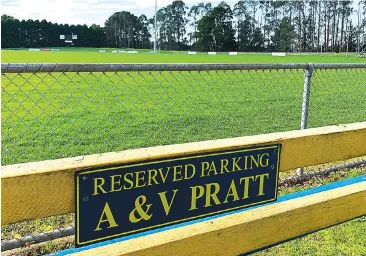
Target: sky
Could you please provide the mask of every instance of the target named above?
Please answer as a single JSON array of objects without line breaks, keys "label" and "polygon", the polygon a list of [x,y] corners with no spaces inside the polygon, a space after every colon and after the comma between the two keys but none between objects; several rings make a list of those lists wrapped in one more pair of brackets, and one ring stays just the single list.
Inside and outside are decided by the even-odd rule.
[{"label": "sky", "polygon": [[[114,13],[123,10],[128,11],[138,16],[143,13],[149,18],[153,17],[155,10],[155,0],[70,0],[1,0],[1,14],[7,14],[21,20],[24,19],[36,19],[40,20],[45,19],[52,22],[74,24],[85,24],[89,26],[94,23],[98,25],[104,26],[104,22]],[[171,0],[158,0],[158,9],[171,3]],[[185,0],[184,2],[189,6],[197,3],[197,0]],[[200,2],[210,2],[216,5],[219,1],[205,1],[200,0]],[[231,4],[235,4],[236,1],[228,0],[227,3]]]},{"label": "sky", "polygon": [[[48,21],[65,24],[85,24],[89,26],[93,24],[104,26],[104,22],[114,13],[122,10],[129,11],[137,16],[144,14],[149,18],[153,17],[155,6],[155,0],[69,0],[1,0],[1,14],[7,14],[21,20],[26,19],[40,20],[45,19]],[[211,2],[215,6],[222,0],[213,0],[209,1],[205,0],[183,0],[187,5],[191,6],[199,2]],[[172,2],[172,0],[158,0],[158,9],[162,7],[166,6]],[[233,7],[238,0],[227,0],[225,1]],[[354,8],[357,8],[357,3],[354,3]]]}]

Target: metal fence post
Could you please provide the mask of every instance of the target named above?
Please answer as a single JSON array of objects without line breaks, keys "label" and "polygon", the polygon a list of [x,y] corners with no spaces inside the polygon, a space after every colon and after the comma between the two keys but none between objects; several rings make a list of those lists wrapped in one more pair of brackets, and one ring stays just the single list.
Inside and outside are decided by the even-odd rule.
[{"label": "metal fence post", "polygon": [[[310,93],[311,81],[312,75],[314,68],[313,64],[309,64],[307,68],[305,69],[304,70],[304,87],[303,91],[302,108],[301,118],[300,129],[307,129],[308,116],[309,106]],[[297,175],[302,177],[303,173],[303,168],[298,168],[297,171]]]}]

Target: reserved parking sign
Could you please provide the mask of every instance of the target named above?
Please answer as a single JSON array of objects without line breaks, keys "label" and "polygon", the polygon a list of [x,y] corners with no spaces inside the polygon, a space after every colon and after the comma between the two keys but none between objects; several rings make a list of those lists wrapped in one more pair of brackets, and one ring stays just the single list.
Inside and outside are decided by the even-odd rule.
[{"label": "reserved parking sign", "polygon": [[251,148],[238,148],[228,151],[223,151],[161,159],[82,170],[75,172],[76,210],[76,247],[153,229],[199,218],[276,200],[277,196],[277,185],[279,169],[279,161],[281,145],[271,145]]}]

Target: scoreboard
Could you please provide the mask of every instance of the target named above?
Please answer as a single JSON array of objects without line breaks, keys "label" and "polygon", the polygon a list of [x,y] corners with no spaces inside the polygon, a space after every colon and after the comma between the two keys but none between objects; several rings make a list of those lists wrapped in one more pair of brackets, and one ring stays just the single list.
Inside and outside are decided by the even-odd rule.
[{"label": "scoreboard", "polygon": [[61,35],[59,36],[60,40],[64,40],[65,43],[68,43],[73,44],[73,40],[74,40],[78,39],[78,36],[76,35],[72,34],[70,35]]}]

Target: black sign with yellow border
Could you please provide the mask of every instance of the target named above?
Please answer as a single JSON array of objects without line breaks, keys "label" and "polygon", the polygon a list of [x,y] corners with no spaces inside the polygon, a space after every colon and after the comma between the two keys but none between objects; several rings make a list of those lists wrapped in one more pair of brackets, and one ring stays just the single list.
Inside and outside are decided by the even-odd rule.
[{"label": "black sign with yellow border", "polygon": [[222,151],[161,159],[80,170],[75,173],[75,181],[76,201],[75,205],[76,233],[76,243],[77,247],[153,229],[250,206],[277,200],[277,186],[281,145],[269,145],[249,148],[238,148],[228,151]]}]

